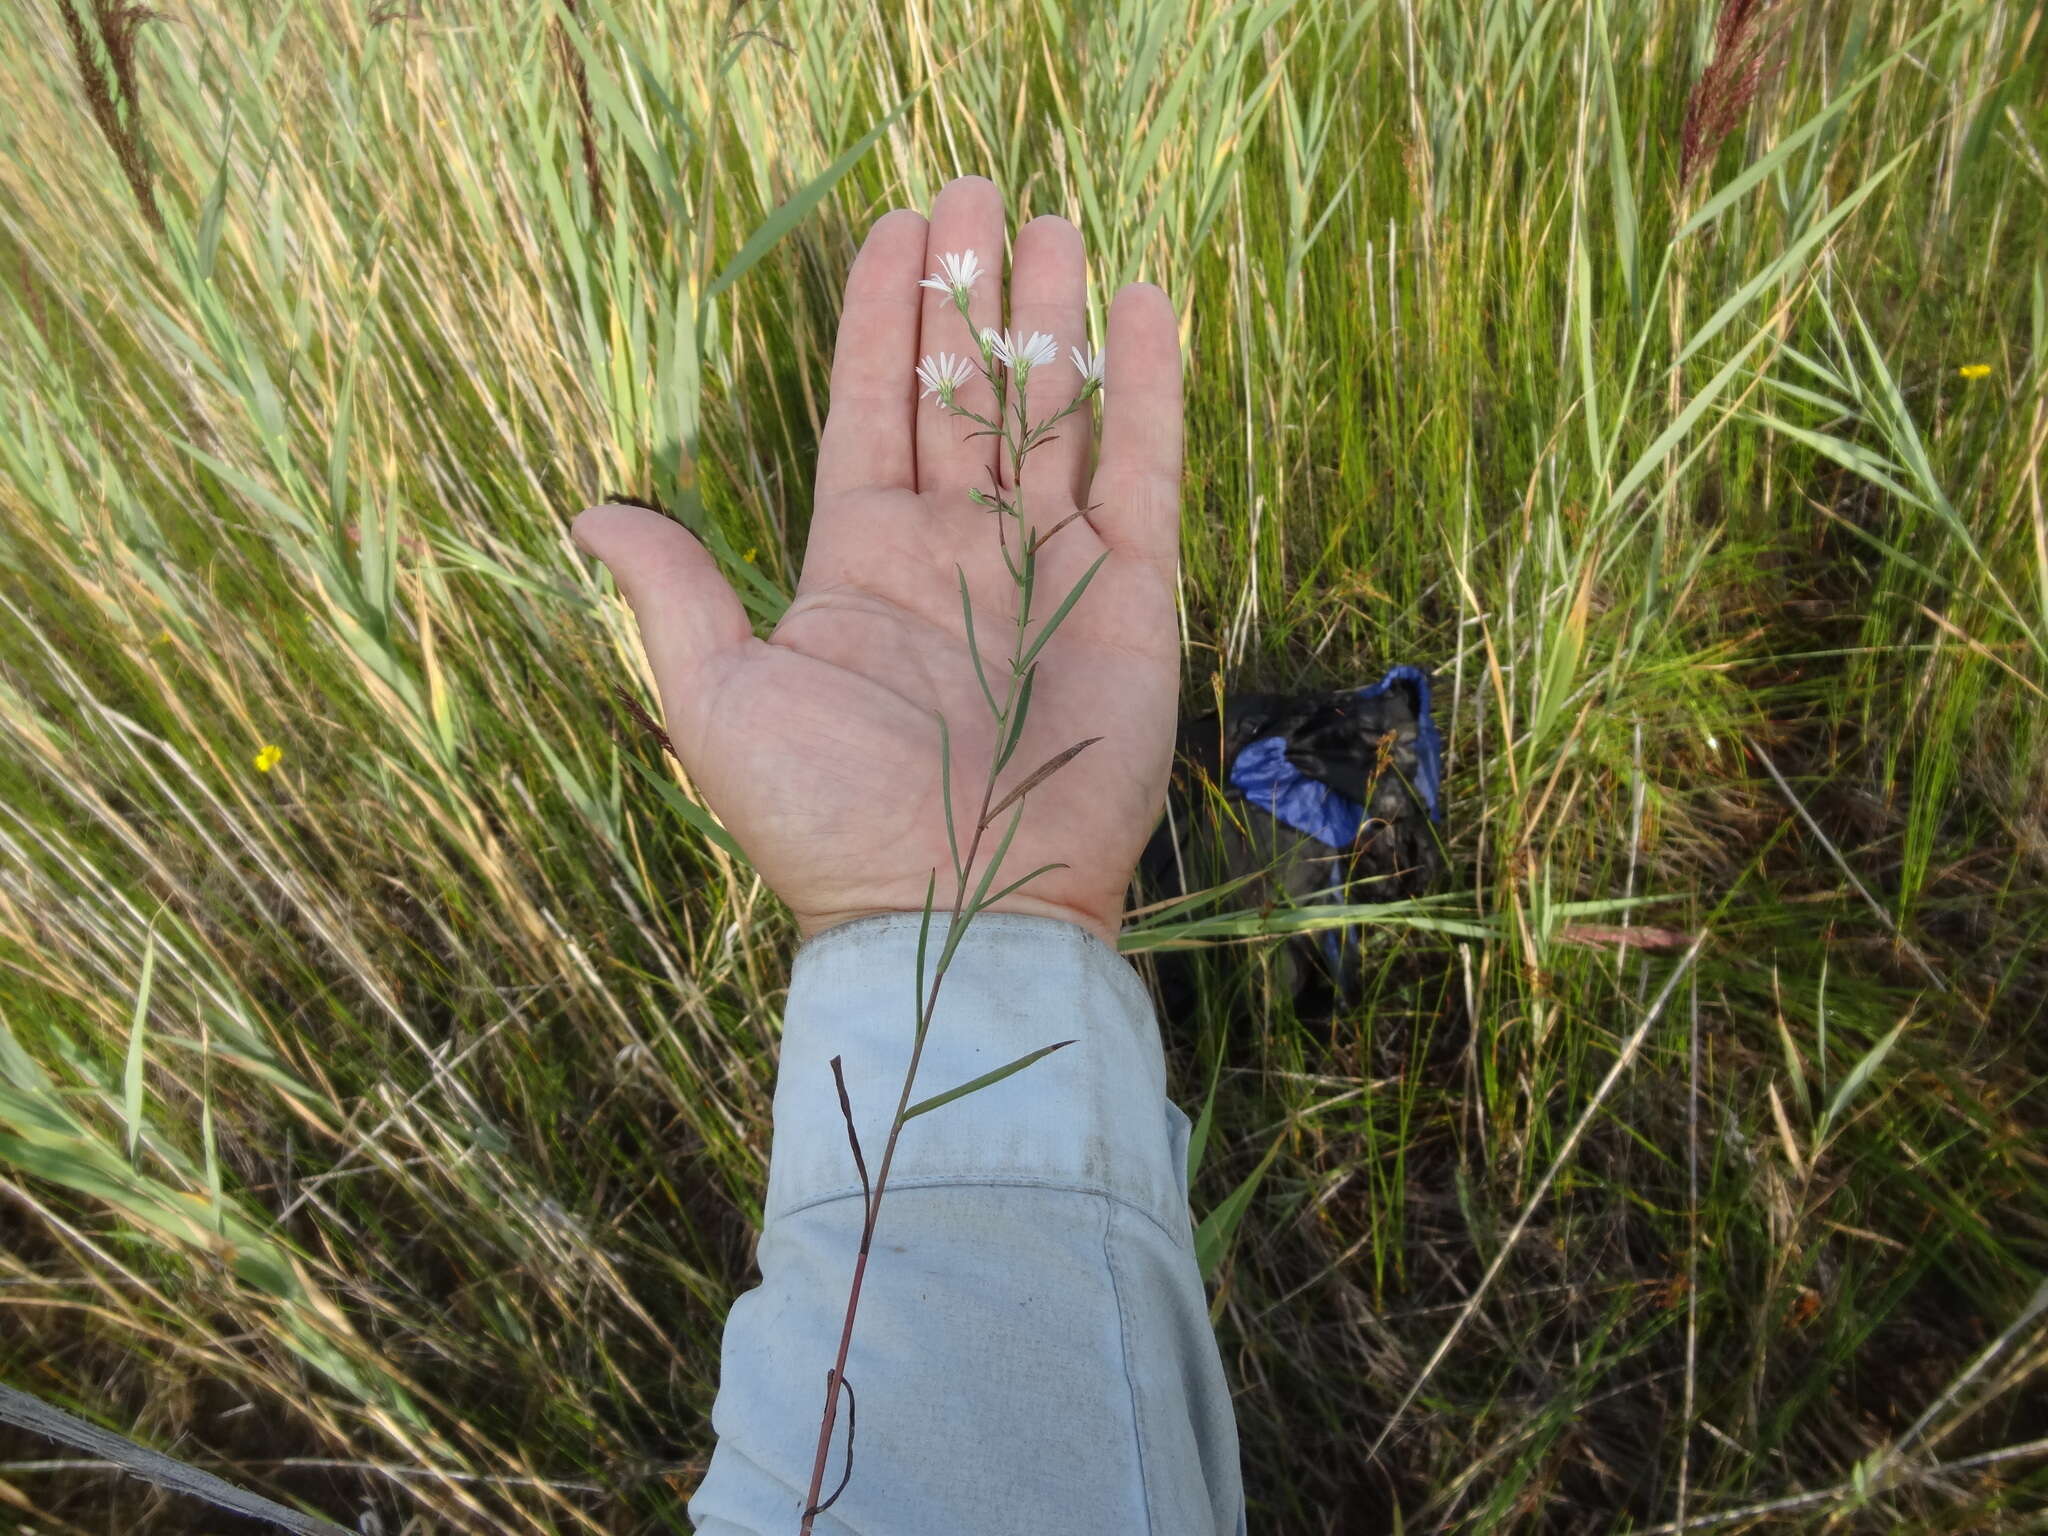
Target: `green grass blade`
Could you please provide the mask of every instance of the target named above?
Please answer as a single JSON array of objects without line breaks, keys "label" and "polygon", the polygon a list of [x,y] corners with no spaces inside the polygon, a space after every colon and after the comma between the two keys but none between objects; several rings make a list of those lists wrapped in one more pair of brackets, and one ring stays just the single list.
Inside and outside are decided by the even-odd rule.
[{"label": "green grass blade", "polygon": [[1212,1128],[1223,1057],[1219,1050],[1212,1066],[1210,1080],[1200,1113],[1191,1127],[1185,1167],[1185,1184],[1192,1189],[1204,1159]]},{"label": "green grass blade", "polygon": [[1221,1202],[1203,1217],[1197,1227],[1194,1242],[1198,1265],[1205,1284],[1213,1282],[1256,1192],[1285,1142],[1284,1135],[1273,1143],[1254,1170]]},{"label": "green grass blade", "polygon": [[743,851],[727,831],[714,820],[708,811],[694,802],[671,780],[636,757],[628,757],[634,768],[656,791],[659,796],[682,820],[741,864],[751,867]]},{"label": "green grass blade", "polygon": [[1909,1020],[1902,1019],[1855,1063],[1832,1096],[1823,1115],[1817,1138],[1824,1140],[1832,1127],[1877,1072],[1901,1036]]},{"label": "green grass blade", "polygon": [[153,925],[146,935],[140,975],[131,1016],[123,1077],[123,1114],[126,1127],[126,1151],[131,1160],[135,1157],[144,1128],[143,1102],[147,1019],[156,955],[155,931]]},{"label": "green grass blade", "polygon": [[708,304],[739,279],[818,206],[821,201],[869,151],[921,95],[921,91],[904,98],[847,151],[769,215],[705,290],[704,302]]}]

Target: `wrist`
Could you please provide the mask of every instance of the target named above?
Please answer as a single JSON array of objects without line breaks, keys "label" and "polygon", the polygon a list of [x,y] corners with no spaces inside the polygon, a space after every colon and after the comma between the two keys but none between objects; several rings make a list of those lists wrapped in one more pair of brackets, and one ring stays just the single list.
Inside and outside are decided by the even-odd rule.
[{"label": "wrist", "polygon": [[[1191,1240],[1186,1204],[1185,1144],[1159,1135],[1160,1119],[1143,1111],[1165,1099],[1164,1059],[1152,1000],[1135,967],[1070,921],[1002,910],[980,914],[962,938],[937,997],[932,1025],[911,1092],[919,1098],[962,1084],[1064,1039],[1067,1045],[963,1105],[918,1121],[891,1170],[891,1190],[922,1184],[1024,1183],[1109,1194],[1143,1210],[1183,1247]],[[775,1099],[775,1133],[766,1214],[771,1223],[799,1209],[861,1193],[841,1115],[833,1113],[833,1057],[840,1057],[859,1140],[871,1160],[887,1142],[914,1023],[911,988],[921,913],[896,910],[837,925],[800,949],[791,964]],[[927,957],[935,960],[949,933],[949,914],[934,910]]]},{"label": "wrist", "polygon": [[[1120,914],[1102,914],[1018,892],[974,914],[975,918],[1006,913],[1048,918],[1070,923],[1096,936],[1114,951],[1120,929]],[[833,909],[819,912],[793,910],[802,940],[806,942],[835,927],[866,918],[900,914],[921,916],[922,904],[890,904],[879,901],[874,905]],[[933,915],[935,924],[951,915],[951,906],[934,904]]]}]

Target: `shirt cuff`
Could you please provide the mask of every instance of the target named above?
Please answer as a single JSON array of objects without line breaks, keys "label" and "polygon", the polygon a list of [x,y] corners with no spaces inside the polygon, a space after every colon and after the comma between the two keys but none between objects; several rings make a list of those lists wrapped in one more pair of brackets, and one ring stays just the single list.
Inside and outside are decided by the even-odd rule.
[{"label": "shirt cuff", "polygon": [[[1111,1197],[1149,1216],[1179,1247],[1192,1247],[1185,1174],[1188,1119],[1166,1100],[1163,1054],[1151,999],[1130,964],[1088,930],[1055,918],[991,912],[972,919],[943,980],[910,1102],[932,1097],[1056,1041],[1075,1042],[1005,1079],[906,1123],[890,1176],[891,1189],[959,1183],[1067,1189]],[[877,1174],[916,1034],[919,912],[862,918],[827,930],[800,947],[792,966],[774,1108],[774,1143],[766,1210],[768,1220],[862,1193],[829,1063],[839,1055],[868,1173]],[[934,912],[927,947],[927,989],[952,919]]]}]

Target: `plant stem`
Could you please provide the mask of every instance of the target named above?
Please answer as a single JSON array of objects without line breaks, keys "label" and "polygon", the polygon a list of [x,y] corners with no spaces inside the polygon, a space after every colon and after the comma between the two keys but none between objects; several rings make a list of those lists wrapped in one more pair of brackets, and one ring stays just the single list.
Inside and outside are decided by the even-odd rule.
[{"label": "plant stem", "polygon": [[[802,1536],[810,1536],[817,1512],[838,1410],[838,1401],[882,1197],[886,1189],[940,988],[951,961],[949,955],[942,957],[927,994],[890,1131],[868,1201],[836,1358],[830,1377],[801,1530]],[[950,916],[950,924],[959,924],[967,890],[967,873],[972,869],[993,794],[994,778],[992,774],[985,788]],[[1009,698],[1014,703],[1016,684],[1013,676]]]},{"label": "plant stem", "polygon": [[[889,1134],[864,1210],[864,1220],[835,1361],[830,1375],[799,1536],[811,1536],[820,1503],[848,1356],[879,1213],[910,1102],[939,992],[955,950],[976,856],[988,826],[999,770],[996,765],[1022,685],[1020,663],[1026,648],[1036,551],[1023,522],[1022,468],[1030,434],[1027,424],[1027,391],[1020,382],[1016,390],[1017,435],[1013,438],[1005,425],[1004,445],[1010,449],[1012,491],[998,519],[1016,516],[1025,560],[1021,571],[1013,564],[1011,569],[1018,582],[1018,613],[1005,702],[995,716],[997,744],[965,858],[959,865],[956,892],[949,917],[948,941],[928,988]],[[849,1474],[852,1447],[848,1447]]]}]

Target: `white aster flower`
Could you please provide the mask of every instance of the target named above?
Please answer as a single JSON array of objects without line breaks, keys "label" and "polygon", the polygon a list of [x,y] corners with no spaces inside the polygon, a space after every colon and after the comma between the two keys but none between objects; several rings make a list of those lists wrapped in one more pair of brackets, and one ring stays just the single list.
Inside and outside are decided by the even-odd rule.
[{"label": "white aster flower", "polygon": [[1100,390],[1102,386],[1104,355],[1101,351],[1090,351],[1084,346],[1070,347],[1070,358],[1081,376],[1081,391],[1083,395]]},{"label": "white aster flower", "polygon": [[921,281],[918,286],[950,294],[957,304],[965,306],[971,289],[983,271],[976,251],[971,250],[944,254],[939,258],[939,270]]},{"label": "white aster flower", "polygon": [[951,406],[956,389],[976,375],[970,358],[943,351],[937,354],[924,356],[917,368],[917,377],[924,387],[919,399],[936,395],[942,406]]},{"label": "white aster flower", "polygon": [[1049,333],[1033,332],[1028,337],[1014,331],[999,332],[985,328],[981,338],[987,351],[1010,370],[1021,383],[1033,367],[1049,364],[1057,360],[1057,343]]}]

